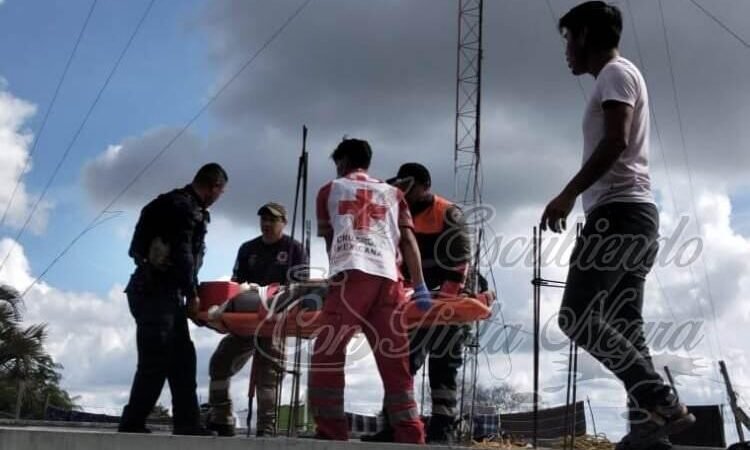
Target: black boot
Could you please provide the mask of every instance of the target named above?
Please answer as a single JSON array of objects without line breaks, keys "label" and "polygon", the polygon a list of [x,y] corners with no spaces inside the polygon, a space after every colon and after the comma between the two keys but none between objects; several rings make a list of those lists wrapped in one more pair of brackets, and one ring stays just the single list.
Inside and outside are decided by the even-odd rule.
[{"label": "black boot", "polygon": [[383,417],[383,428],[379,431],[373,434],[366,434],[361,436],[360,440],[364,442],[395,442],[394,431],[390,423],[390,420],[387,412],[384,408],[381,413]]},{"label": "black boot", "polygon": [[138,423],[138,421],[132,417],[131,410],[128,404],[124,408],[118,428],[118,432],[123,433],[138,433],[147,434],[152,432],[148,429],[143,422]]},{"label": "black boot", "polygon": [[360,440],[364,442],[394,442],[394,430],[389,426],[391,425],[386,425],[384,429],[376,433],[363,435],[361,436]]},{"label": "black boot", "polygon": [[175,435],[198,436],[216,437],[217,433],[202,426],[198,425],[193,427],[174,427],[172,434]]},{"label": "black boot", "polygon": [[437,414],[433,414],[430,418],[426,435],[426,442],[434,444],[450,444],[455,441],[454,430],[455,419],[453,417]]},{"label": "black boot", "polygon": [[220,437],[231,437],[235,436],[235,426],[228,424],[222,424],[211,422],[206,423],[206,429],[216,432]]}]

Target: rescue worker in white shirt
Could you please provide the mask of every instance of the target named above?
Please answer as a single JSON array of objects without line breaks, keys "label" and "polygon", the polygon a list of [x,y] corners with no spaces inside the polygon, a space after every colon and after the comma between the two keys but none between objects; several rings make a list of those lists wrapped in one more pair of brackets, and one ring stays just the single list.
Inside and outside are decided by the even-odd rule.
[{"label": "rescue worker in white shirt", "polygon": [[[276,421],[276,388],[283,374],[282,362],[284,346],[280,336],[264,337],[238,337],[230,334],[223,338],[211,358],[209,368],[210,377],[209,394],[210,413],[206,427],[223,436],[232,436],[236,433],[229,390],[231,377],[242,369],[254,354],[257,360],[253,362],[257,378],[256,388],[258,407],[256,437],[273,435]],[[239,283],[255,283],[261,285],[276,283],[287,284],[292,281],[303,281],[307,275],[306,255],[302,245],[283,233],[287,220],[286,209],[280,203],[268,202],[258,210],[262,235],[243,244],[239,249],[233,272],[232,280]]]},{"label": "rescue worker in white shirt", "polygon": [[[467,265],[471,257],[470,244],[462,211],[455,204],[431,192],[431,176],[429,170],[420,163],[403,163],[395,177],[387,181],[403,190],[413,218],[415,236],[419,245],[425,282],[428,289],[439,289],[441,297],[454,297],[460,294],[466,280]],[[454,438],[454,428],[458,413],[458,399],[457,386],[458,370],[462,363],[463,348],[467,330],[461,325],[443,325],[417,329],[410,335],[410,370],[413,376],[421,369],[428,357],[430,390],[432,403],[432,411],[426,434],[426,443],[450,443]],[[362,441],[378,441],[389,442],[393,440],[393,429],[387,426],[375,435],[363,436]]]},{"label": "rescue worker in white shirt", "polygon": [[318,439],[347,440],[349,427],[344,409],[344,372],[347,344],[358,328],[364,333],[372,349],[385,392],[384,400],[396,442],[424,444],[424,429],[417,410],[408,359],[409,349],[408,333],[402,321],[394,320],[395,313],[406,300],[399,267],[402,256],[411,273],[415,291],[411,298],[419,309],[427,310],[433,301],[423,281],[418,245],[414,237],[411,216],[401,191],[367,174],[372,154],[369,143],[356,139],[346,139],[340,143],[332,155],[339,176],[321,188],[316,202],[319,235],[325,238],[330,267],[330,286],[323,305],[323,326],[316,339],[309,379],[308,397],[316,425]]}]

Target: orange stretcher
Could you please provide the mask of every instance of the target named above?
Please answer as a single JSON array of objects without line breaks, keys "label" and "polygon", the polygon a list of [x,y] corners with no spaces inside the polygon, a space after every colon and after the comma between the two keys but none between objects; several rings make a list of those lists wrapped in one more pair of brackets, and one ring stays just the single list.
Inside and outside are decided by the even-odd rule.
[{"label": "orange stretcher", "polygon": [[[231,282],[205,282],[199,288],[199,296],[201,300],[201,310],[198,318],[207,322],[209,326],[222,333],[229,333],[240,336],[262,336],[283,335],[310,338],[323,326],[322,311],[293,304],[288,308],[278,313],[271,312],[264,302],[253,312],[224,311],[217,319],[215,314],[209,315],[208,310],[213,306],[224,305],[242,292],[239,284]],[[393,321],[401,321],[406,328],[423,328],[438,325],[470,323],[488,318],[491,313],[490,308],[495,299],[494,293],[490,291],[468,296],[446,298],[434,298],[431,308],[426,311],[419,310],[414,302],[407,302],[394,313]],[[267,286],[269,298],[284,287],[276,285]],[[325,289],[325,281],[319,280],[308,283]]]}]

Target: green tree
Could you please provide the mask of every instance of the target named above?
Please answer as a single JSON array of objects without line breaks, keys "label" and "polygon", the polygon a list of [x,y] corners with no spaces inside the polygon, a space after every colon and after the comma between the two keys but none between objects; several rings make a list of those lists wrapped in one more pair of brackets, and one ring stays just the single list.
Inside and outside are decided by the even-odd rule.
[{"label": "green tree", "polygon": [[22,301],[18,292],[10,286],[0,284],[0,412],[18,418],[42,418],[47,404],[70,409],[75,406],[69,395],[59,387],[61,366],[56,364],[43,347],[47,336],[46,324],[37,324],[26,327],[22,327]]}]

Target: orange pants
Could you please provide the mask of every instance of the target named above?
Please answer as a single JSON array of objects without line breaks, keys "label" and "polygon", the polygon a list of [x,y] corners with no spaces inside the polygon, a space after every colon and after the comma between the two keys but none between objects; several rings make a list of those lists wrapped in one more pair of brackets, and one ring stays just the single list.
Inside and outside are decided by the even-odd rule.
[{"label": "orange pants", "polygon": [[424,427],[418,413],[413,390],[413,378],[409,370],[409,344],[407,331],[393,313],[399,304],[406,301],[401,283],[353,270],[338,274],[332,279],[323,307],[323,325],[316,338],[312,359],[308,395],[311,408],[316,424],[318,437],[325,439],[347,440],[349,436],[347,420],[344,409],[345,366],[347,345],[353,335],[360,330],[364,333],[372,349],[385,391],[385,404],[396,442],[424,444]]}]

